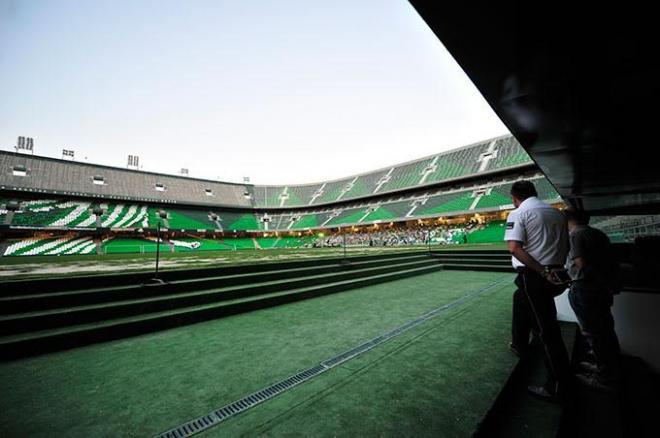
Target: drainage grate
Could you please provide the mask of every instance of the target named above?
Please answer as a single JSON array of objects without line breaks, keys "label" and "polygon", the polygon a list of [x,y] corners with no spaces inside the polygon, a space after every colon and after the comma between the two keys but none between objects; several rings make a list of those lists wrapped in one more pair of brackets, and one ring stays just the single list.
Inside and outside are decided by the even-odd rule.
[{"label": "drainage grate", "polygon": [[222,407],[202,417],[192,420],[166,432],[159,434],[156,438],[181,438],[188,437],[214,426],[225,420],[273,397],[365,352],[446,311],[454,307],[471,300],[500,285],[509,278],[503,278],[485,287],[472,292],[450,303],[444,305],[398,327],[342,353],[322,362],[316,366],[300,372],[274,384]]},{"label": "drainage grate", "polygon": [[403,333],[408,330],[417,326],[441,313],[470,300],[482,294],[504,282],[505,279],[501,279],[485,287],[472,292],[452,302],[442,306],[377,337],[323,362],[322,365],[330,368],[349,360],[356,356],[365,352],[386,341]]},{"label": "drainage grate", "polygon": [[262,402],[274,397],[287,390],[325,371],[327,368],[322,365],[318,365],[298,373],[270,386],[220,408],[207,415],[183,424],[157,436],[160,438],[181,438],[190,436],[209,428]]}]

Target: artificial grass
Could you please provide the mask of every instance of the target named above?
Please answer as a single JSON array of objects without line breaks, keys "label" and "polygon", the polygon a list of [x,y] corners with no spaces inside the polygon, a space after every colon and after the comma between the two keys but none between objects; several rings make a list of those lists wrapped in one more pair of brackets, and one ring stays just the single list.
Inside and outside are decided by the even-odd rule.
[{"label": "artificial grass", "polygon": [[[511,275],[482,272],[440,272],[365,288],[157,333],[38,357],[0,364],[0,413],[0,434],[7,436],[21,435],[38,436],[137,436],[152,435],[212,410],[406,322],[442,304],[450,302],[483,285]],[[483,330],[505,334],[508,303],[508,286],[492,292],[507,305],[483,306],[484,311],[497,308],[502,314],[503,330],[491,330],[497,321],[477,325]],[[444,353],[434,367],[441,370],[454,352],[462,357],[464,351],[492,355],[482,347],[472,346],[457,351],[453,341],[440,348]],[[244,421],[242,415],[218,427],[217,434],[252,433],[249,428],[242,432],[236,429]],[[295,390],[263,405],[268,418],[280,413],[279,403],[299,390]],[[324,425],[311,423],[299,433],[308,435]],[[437,332],[473,330],[473,326],[451,329],[453,322]],[[417,357],[422,363],[417,371],[427,369],[428,359]],[[300,401],[288,402],[284,408],[290,409]],[[485,369],[482,356],[475,367]],[[394,340],[384,345],[390,348],[399,341]],[[427,392],[422,385],[418,385],[419,394]],[[453,366],[445,370],[456,371]]]},{"label": "artificial grass", "polygon": [[496,398],[517,361],[505,347],[510,325],[510,284],[506,283],[476,300],[452,310],[322,375],[317,378],[204,433],[205,437],[226,436],[422,436],[463,437],[471,435]]}]

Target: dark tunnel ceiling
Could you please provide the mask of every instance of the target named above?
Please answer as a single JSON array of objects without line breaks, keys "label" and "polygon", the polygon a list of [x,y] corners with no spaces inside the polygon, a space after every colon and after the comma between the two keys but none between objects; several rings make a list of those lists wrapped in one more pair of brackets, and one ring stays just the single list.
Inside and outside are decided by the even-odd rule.
[{"label": "dark tunnel ceiling", "polygon": [[659,110],[660,71],[658,61],[659,47],[654,13],[629,4],[617,4],[618,8],[601,3],[591,8],[563,1],[548,3],[544,10],[526,3],[488,2],[444,2],[411,0],[412,4],[474,83],[495,111],[566,200],[593,212],[635,214],[660,212],[660,154],[656,153],[660,125]]}]

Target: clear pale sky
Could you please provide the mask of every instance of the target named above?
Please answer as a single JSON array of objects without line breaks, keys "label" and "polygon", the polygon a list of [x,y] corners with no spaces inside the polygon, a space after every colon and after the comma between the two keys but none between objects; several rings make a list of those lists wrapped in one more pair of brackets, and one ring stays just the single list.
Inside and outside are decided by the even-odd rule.
[{"label": "clear pale sky", "polygon": [[342,177],[425,156],[508,132],[479,93],[413,8],[405,0],[238,0],[136,1],[114,0],[0,0],[0,150],[13,150],[18,135],[34,137],[36,154],[60,158],[62,148],[75,150],[76,160],[125,167],[127,154],[139,155],[144,170],[171,173],[189,167],[191,176],[240,182],[245,175],[258,184],[307,183]]}]

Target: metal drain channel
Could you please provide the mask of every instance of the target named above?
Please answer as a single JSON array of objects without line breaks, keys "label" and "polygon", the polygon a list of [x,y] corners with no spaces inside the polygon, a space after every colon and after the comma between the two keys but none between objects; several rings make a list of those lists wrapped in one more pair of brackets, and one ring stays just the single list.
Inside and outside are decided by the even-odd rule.
[{"label": "metal drain channel", "polygon": [[472,292],[450,303],[444,305],[398,327],[322,362],[315,366],[286,378],[274,384],[215,410],[208,414],[180,425],[156,436],[158,438],[182,438],[191,436],[210,428],[254,406],[272,398],[332,368],[368,351],[381,344],[401,334],[450,309],[473,299],[481,295],[509,279],[504,278],[494,282],[487,286]]}]

